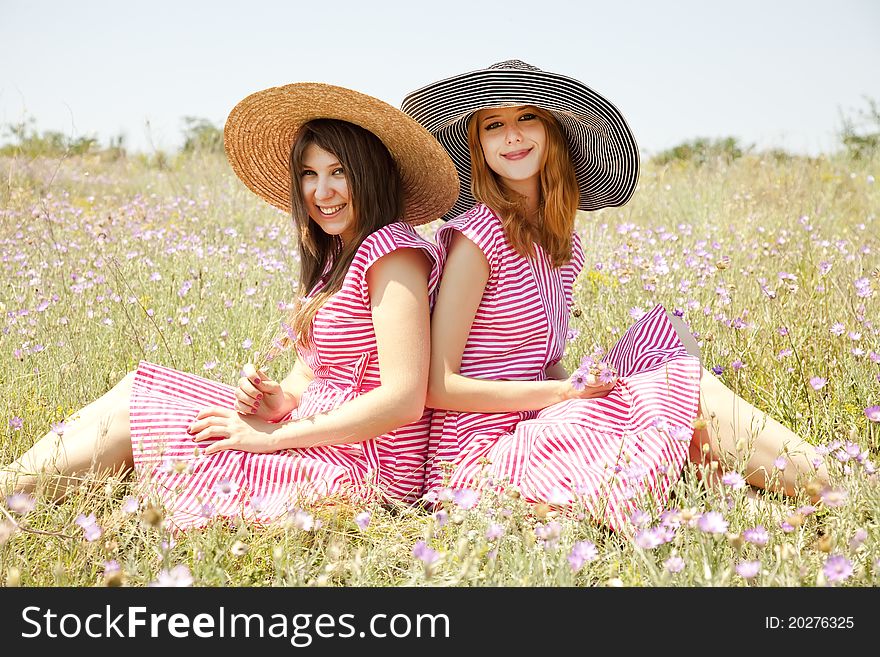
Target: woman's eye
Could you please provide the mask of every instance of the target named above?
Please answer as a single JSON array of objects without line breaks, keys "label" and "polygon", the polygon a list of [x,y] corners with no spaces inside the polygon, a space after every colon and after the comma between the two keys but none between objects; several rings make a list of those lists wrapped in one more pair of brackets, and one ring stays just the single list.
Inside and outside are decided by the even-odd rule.
[{"label": "woman's eye", "polygon": [[312,170],[303,170],[301,174],[301,177],[312,176],[316,175],[314,171]]},{"label": "woman's eye", "polygon": [[345,174],[344,170],[341,167],[334,170],[333,170],[332,174],[335,175],[345,175]]},{"label": "woman's eye", "polygon": [[537,117],[535,114],[527,113],[520,116],[520,121],[528,121],[536,119]]},{"label": "woman's eye", "polygon": [[485,125],[484,128],[486,130],[491,130],[499,127],[503,124],[500,122],[495,121]]}]

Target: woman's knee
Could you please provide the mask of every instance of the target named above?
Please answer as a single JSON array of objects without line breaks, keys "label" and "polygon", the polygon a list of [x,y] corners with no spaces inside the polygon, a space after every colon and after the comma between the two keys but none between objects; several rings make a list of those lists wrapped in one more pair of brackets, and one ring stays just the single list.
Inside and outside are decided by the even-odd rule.
[{"label": "woman's knee", "polygon": [[126,398],[130,397],[134,382],[136,373],[135,371],[130,371],[121,379],[117,383],[111,391],[115,394]]}]

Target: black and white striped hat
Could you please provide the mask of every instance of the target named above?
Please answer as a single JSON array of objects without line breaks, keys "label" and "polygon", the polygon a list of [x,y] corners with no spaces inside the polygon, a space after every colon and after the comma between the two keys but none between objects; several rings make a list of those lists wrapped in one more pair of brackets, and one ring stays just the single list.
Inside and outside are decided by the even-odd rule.
[{"label": "black and white striped hat", "polygon": [[542,70],[518,60],[508,60],[489,67],[440,80],[408,94],[400,108],[430,131],[450,154],[459,173],[460,193],[457,202],[443,218],[447,220],[457,216],[475,204],[471,189],[471,167],[467,136],[468,119],[478,110],[493,107],[532,105],[551,112],[560,123],[568,143],[580,192],[579,210],[593,210],[622,205],[628,201],[636,187],[639,171],[639,153],[635,139],[620,111],[605,98],[578,80]]}]

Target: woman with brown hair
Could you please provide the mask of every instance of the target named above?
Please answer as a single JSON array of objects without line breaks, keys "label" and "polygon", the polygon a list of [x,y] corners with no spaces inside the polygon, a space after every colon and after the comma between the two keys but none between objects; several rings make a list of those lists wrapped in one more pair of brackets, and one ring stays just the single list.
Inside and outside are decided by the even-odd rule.
[{"label": "woman with brown hair", "polygon": [[234,516],[265,523],[307,501],[341,495],[355,500],[416,501],[422,491],[430,414],[424,407],[429,363],[429,315],[434,289],[439,277],[439,253],[412,228],[447,212],[459,187],[454,166],[440,145],[421,126],[392,106],[364,94],[330,85],[303,83],[267,89],[248,96],[232,110],[225,127],[225,150],[235,173],[256,195],[292,215],[300,247],[300,301],[290,321],[297,357],[293,370],[279,383],[247,364],[237,388],[147,362],[101,397],[67,419],[62,433],[50,432],[0,474],[0,490],[29,490],[44,476],[55,496],[61,496],[72,479],[89,471],[100,474],[135,468],[143,494],[161,504],[172,527],[183,529]]}]

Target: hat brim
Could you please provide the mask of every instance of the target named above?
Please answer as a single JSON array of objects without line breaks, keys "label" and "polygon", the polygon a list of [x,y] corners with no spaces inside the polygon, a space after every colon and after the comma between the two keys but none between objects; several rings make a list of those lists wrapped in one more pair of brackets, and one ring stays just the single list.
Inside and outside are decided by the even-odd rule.
[{"label": "hat brim", "polygon": [[455,167],[444,149],[425,128],[393,106],[371,96],[341,87],[318,83],[296,83],[263,90],[247,96],[235,106],[228,116],[224,130],[224,147],[232,169],[248,188],[272,205],[289,213],[291,208],[289,157],[296,134],[306,122],[316,119],[339,119],[358,125],[375,134],[384,144],[394,159],[402,179],[404,212],[401,219],[415,225],[428,222],[446,214],[458,195],[459,183]]},{"label": "hat brim", "polygon": [[579,209],[587,211],[622,205],[628,201],[636,188],[639,172],[639,154],[635,138],[619,110],[608,100],[579,81],[569,77],[536,69],[490,68],[457,75],[428,85],[407,95],[402,104],[402,110],[428,129],[450,154],[459,173],[460,189],[458,200],[443,219],[452,219],[476,204],[471,191],[471,164],[467,136],[467,124],[474,112],[484,108],[531,105],[549,111],[560,123],[568,144],[580,192]]}]

